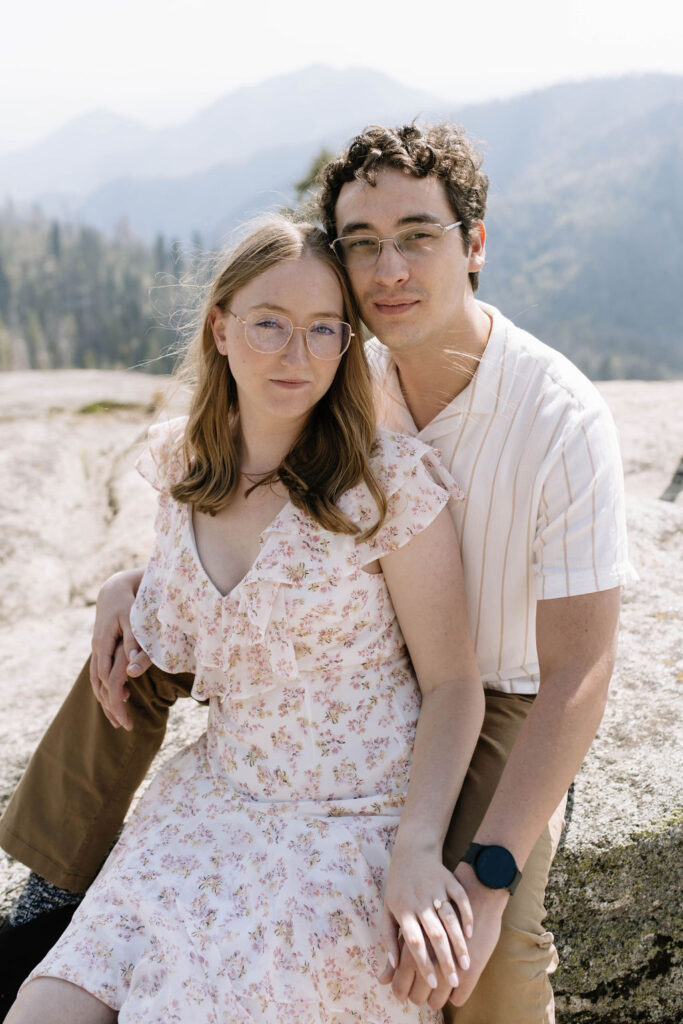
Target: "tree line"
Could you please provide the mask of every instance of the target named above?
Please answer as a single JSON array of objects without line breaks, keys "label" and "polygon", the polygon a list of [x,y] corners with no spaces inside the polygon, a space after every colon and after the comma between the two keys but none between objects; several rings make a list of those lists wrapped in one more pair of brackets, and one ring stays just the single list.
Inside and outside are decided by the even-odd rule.
[{"label": "tree line", "polygon": [[195,253],[202,247],[200,238],[188,250],[160,235],[152,247],[135,238],[123,222],[112,239],[89,227],[49,221],[38,211],[25,220],[5,211],[0,217],[0,370],[76,368],[139,368],[149,372],[168,372],[172,367],[180,336],[176,313],[183,300],[183,280],[193,268]]}]

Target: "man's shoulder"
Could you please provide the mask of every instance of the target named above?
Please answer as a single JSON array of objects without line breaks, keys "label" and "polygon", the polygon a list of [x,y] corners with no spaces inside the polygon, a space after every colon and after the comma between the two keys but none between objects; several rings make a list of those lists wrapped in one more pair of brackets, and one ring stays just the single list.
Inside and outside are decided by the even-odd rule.
[{"label": "man's shoulder", "polygon": [[563,406],[577,415],[606,411],[606,405],[597,388],[575,364],[566,356],[510,320],[494,307],[486,306],[487,310],[492,314],[494,327],[503,339],[504,353],[501,364],[501,383],[503,391],[509,395],[515,391],[523,395],[525,401],[536,406],[541,402],[546,406]]}]

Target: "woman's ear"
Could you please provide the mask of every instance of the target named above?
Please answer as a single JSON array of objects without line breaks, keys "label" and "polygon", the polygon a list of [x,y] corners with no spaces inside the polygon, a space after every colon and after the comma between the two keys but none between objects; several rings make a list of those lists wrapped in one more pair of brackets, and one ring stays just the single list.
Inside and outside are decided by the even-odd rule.
[{"label": "woman's ear", "polygon": [[210,323],[214,339],[217,349],[221,354],[226,355],[227,351],[226,331],[227,329],[227,319],[222,309],[218,305],[214,305],[211,310],[209,315]]}]

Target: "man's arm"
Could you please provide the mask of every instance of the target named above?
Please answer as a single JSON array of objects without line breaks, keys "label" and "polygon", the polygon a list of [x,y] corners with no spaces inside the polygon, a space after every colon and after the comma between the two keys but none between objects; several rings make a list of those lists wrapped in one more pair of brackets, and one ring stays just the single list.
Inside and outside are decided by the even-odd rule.
[{"label": "man's arm", "polygon": [[149,667],[150,661],[146,654],[139,649],[130,627],[130,613],[144,570],[135,569],[118,573],[108,579],[98,594],[95,624],[93,632],[90,678],[93,691],[110,723],[116,728],[122,726],[128,731],[132,729],[132,722],[125,705],[129,695],[126,683],[128,676],[137,676]]},{"label": "man's arm", "polygon": [[[489,808],[473,840],[480,843],[501,845],[509,849],[522,870],[530,851],[577,773],[602,718],[615,655],[621,590],[617,589],[537,603],[537,643],[541,682],[540,690],[519,733]],[[453,992],[443,979],[432,993],[404,962],[394,976],[393,987],[398,997],[440,1008],[449,996],[455,1005],[462,1006],[473,989],[498,940],[503,912],[509,897],[506,890],[492,890],[482,886],[470,866],[461,862],[454,872],[469,896],[474,918],[474,935],[468,940],[471,968],[459,972],[460,984]]]}]

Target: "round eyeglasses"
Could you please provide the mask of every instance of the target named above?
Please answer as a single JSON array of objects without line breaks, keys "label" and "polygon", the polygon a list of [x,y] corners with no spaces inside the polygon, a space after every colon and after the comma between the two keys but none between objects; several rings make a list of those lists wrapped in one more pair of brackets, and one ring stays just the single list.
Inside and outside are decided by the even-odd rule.
[{"label": "round eyeglasses", "polygon": [[334,239],[330,246],[347,269],[352,269],[373,266],[380,257],[382,245],[387,242],[392,242],[398,252],[409,260],[415,260],[429,256],[440,247],[445,233],[461,226],[462,222],[458,221],[447,225],[428,222],[413,225],[403,229],[392,236],[380,239],[377,235],[351,234]]},{"label": "round eyeglasses", "polygon": [[323,360],[336,360],[346,352],[354,335],[349,324],[341,321],[330,319],[317,319],[306,327],[295,327],[289,318],[281,314],[263,311],[251,311],[244,319],[230,310],[226,310],[244,326],[246,342],[252,350],[265,354],[274,354],[284,349],[290,340],[295,330],[304,330],[307,347],[313,357]]}]

